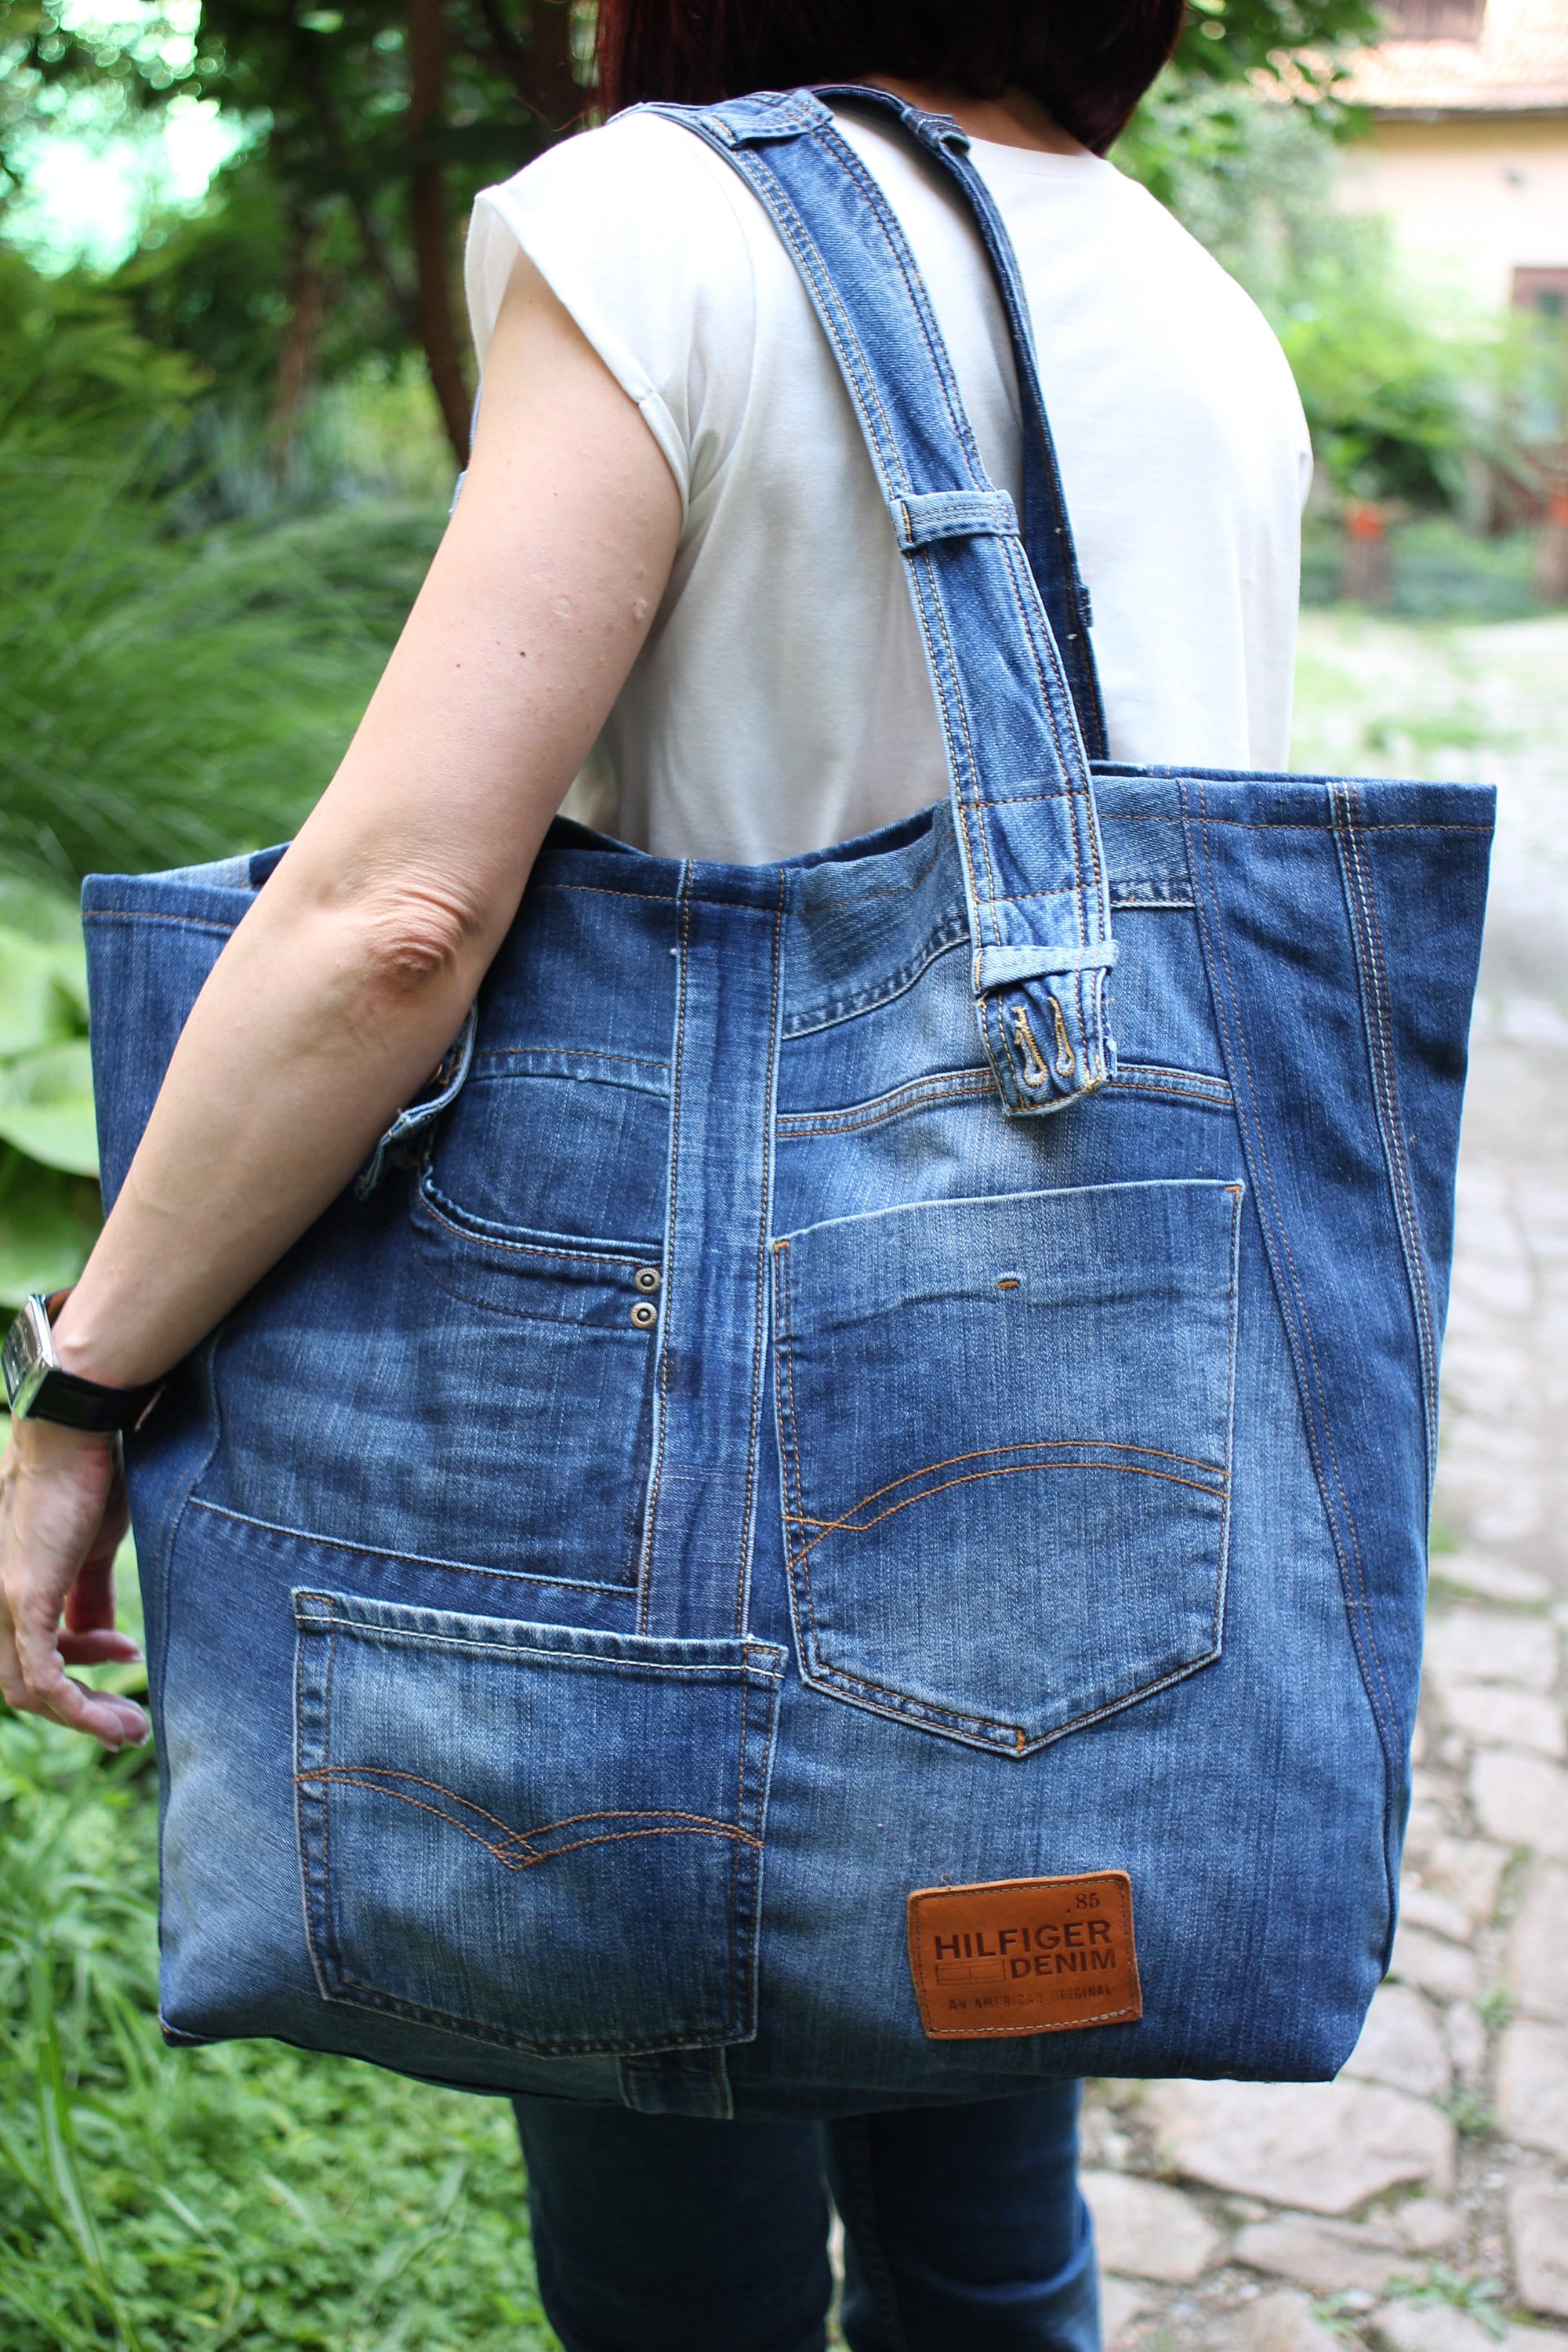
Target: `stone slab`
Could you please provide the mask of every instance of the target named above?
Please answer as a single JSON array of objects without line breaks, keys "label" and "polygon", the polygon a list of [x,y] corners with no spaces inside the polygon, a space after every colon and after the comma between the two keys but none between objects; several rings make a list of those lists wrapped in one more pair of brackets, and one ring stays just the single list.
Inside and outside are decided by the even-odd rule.
[{"label": "stone slab", "polygon": [[1473,1999],[1479,1981],[1478,1963],[1472,1954],[1458,1945],[1401,1920],[1396,1935],[1391,1962],[1391,1972],[1399,1981],[1420,1988],[1442,2001]]},{"label": "stone slab", "polygon": [[1242,2230],[1233,2248],[1233,2259],[1254,2269],[1285,2278],[1321,2296],[1351,2289],[1363,2290],[1381,2297],[1391,2277],[1412,2271],[1411,2252],[1391,2231],[1289,2213]]},{"label": "stone slab", "polygon": [[1472,1920],[1464,1905],[1454,1897],[1430,1888],[1412,1878],[1402,1883],[1400,1894],[1400,1919],[1461,1944],[1468,1944],[1472,1932]]},{"label": "stone slab", "polygon": [[1089,2170],[1080,2175],[1082,2190],[1093,2216],[1100,2260],[1106,2268],[1119,2274],[1170,2284],[1186,2284],[1196,2280],[1221,2250],[1222,2237],[1198,2205],[1177,2190],[1131,2174]]},{"label": "stone slab", "polygon": [[1508,2199],[1508,2221],[1510,2250],[1521,2298],[1530,2309],[1553,2316],[1568,2316],[1568,2189],[1545,2181],[1527,2180],[1515,2185]]},{"label": "stone slab", "polygon": [[1296,2292],[1282,2291],[1260,2298],[1247,2306],[1223,2335],[1226,2352],[1344,2352],[1341,2339],[1313,2315],[1308,2297]]},{"label": "stone slab", "polygon": [[1474,1742],[1528,1749],[1561,1760],[1568,1752],[1568,1740],[1563,1712],[1546,1696],[1494,1685],[1453,1683],[1443,1689],[1442,1708],[1448,1724]]},{"label": "stone slab", "polygon": [[1555,1633],[1548,1619],[1477,1609],[1461,1609],[1430,1619],[1426,1629],[1426,1671],[1439,1686],[1456,1683],[1504,1683],[1543,1693],[1551,1690],[1557,1673]]},{"label": "stone slab", "polygon": [[1479,2320],[1452,2305],[1399,2301],[1387,2303],[1371,2316],[1367,2332],[1381,2352],[1497,2352],[1496,2339]]},{"label": "stone slab", "polygon": [[1328,2084],[1274,2084],[1229,2082],[1156,2082],[1147,2093],[1145,2115],[1173,2170],[1234,2194],[1258,2196],[1274,2204],[1337,2218],[1395,2186],[1415,2182],[1445,2196],[1453,2181],[1455,2132],[1446,2116],[1405,2094],[1380,2085],[1342,2080]]},{"label": "stone slab", "polygon": [[1478,2084],[1485,2074],[1488,2057],[1487,2029],[1478,2011],[1468,2002],[1458,2001],[1449,2004],[1445,2013],[1444,2032],[1447,2053],[1457,2074],[1468,2084]]},{"label": "stone slab", "polygon": [[1379,2082],[1418,2097],[1433,2098],[1448,2087],[1451,2077],[1449,2060],[1436,2021],[1421,1994],[1408,1986],[1384,1984],[1375,1992],[1360,2041],[1342,2072],[1354,2079]]},{"label": "stone slab", "polygon": [[1101,2273],[1100,2294],[1101,2336],[1104,2352],[1117,2352],[1137,2321],[1154,2307],[1154,2299],[1146,2284]]},{"label": "stone slab", "polygon": [[1532,1872],[1510,1937],[1507,1958],[1507,1980],[1510,1990],[1526,2014],[1568,2024],[1568,1870],[1547,1863],[1537,1863]]},{"label": "stone slab", "polygon": [[1489,1921],[1494,1913],[1502,1875],[1509,1860],[1509,1847],[1484,1841],[1439,1834],[1428,1846],[1417,1871],[1407,1874],[1419,1886],[1450,1896],[1467,1911],[1475,1925]]},{"label": "stone slab", "polygon": [[1500,2127],[1514,2142],[1568,2161],[1568,2028],[1528,2019],[1517,2019],[1505,2029],[1499,2055],[1496,2105]]},{"label": "stone slab", "polygon": [[1400,2238],[1411,2251],[1428,2257],[1455,2243],[1462,2234],[1464,2226],[1462,2216],[1453,2206],[1440,2200],[1419,2198],[1411,2200],[1394,2210],[1390,2219]]},{"label": "stone slab", "polygon": [[1531,1846],[1550,1858],[1568,1861],[1568,1771],[1544,1758],[1510,1749],[1487,1749],[1478,1752],[1471,1773],[1470,1790],[1477,1814],[1487,1835],[1506,1844]]},{"label": "stone slab", "polygon": [[1547,1580],[1537,1571],[1476,1552],[1432,1555],[1430,1567],[1433,1581],[1482,1599],[1507,1603],[1538,1605],[1552,1599],[1552,1589]]}]

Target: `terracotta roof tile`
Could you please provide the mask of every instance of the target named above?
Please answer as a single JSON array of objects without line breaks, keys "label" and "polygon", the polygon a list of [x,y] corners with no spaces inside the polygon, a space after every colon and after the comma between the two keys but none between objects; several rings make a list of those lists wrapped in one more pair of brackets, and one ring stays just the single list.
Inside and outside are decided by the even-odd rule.
[{"label": "terracotta roof tile", "polygon": [[1360,53],[1354,61],[1350,95],[1381,113],[1568,111],[1568,0],[1489,0],[1479,39],[1394,39]]}]

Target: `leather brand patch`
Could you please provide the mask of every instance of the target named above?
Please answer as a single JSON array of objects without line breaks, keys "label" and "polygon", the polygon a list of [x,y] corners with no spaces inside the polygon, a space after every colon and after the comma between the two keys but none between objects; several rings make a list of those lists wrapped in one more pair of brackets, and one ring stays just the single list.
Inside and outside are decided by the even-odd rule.
[{"label": "leather brand patch", "polygon": [[1138,2020],[1143,2011],[1133,1941],[1131,1879],[1125,1872],[1116,1870],[1068,1876],[1014,1880],[915,1890],[908,1900],[908,1951],[924,2031],[930,2038],[980,2038],[1025,2035]]}]

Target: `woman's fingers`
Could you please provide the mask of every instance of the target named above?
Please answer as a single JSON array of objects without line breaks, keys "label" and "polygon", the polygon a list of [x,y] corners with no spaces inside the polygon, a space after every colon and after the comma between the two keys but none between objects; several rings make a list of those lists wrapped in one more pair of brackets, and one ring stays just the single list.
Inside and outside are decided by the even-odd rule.
[{"label": "woman's fingers", "polygon": [[[139,1742],[147,1736],[147,1720],[139,1706],[114,1694],[92,1692],[66,1675],[57,1606],[40,1595],[11,1595],[7,1600],[14,1671],[5,1681],[5,1694],[10,1705],[89,1734],[113,1750],[129,1741]],[[108,1629],[66,1640],[102,1643]],[[98,1661],[78,1657],[73,1663],[87,1664]]]},{"label": "woman's fingers", "polygon": [[79,1570],[66,1599],[65,1622],[72,1634],[85,1634],[114,1626],[115,1617],[112,1549],[106,1556],[89,1556]]},{"label": "woman's fingers", "polygon": [[113,1694],[90,1692],[67,1676],[58,1651],[46,1659],[37,1644],[17,1641],[17,1627],[0,1605],[0,1695],[16,1711],[34,1713],[92,1736],[112,1751],[129,1742],[139,1743],[147,1737],[147,1721],[140,1706]]},{"label": "woman's fingers", "polygon": [[[146,1738],[146,1717],[133,1701],[87,1689],[66,1675],[66,1664],[88,1664],[134,1654],[134,1645],[112,1630],[112,1590],[110,1565],[117,1538],[118,1464],[115,1449],[49,1424],[14,1423],[0,1473],[0,1693],[9,1705],[88,1733],[111,1749]],[[89,1574],[76,1624],[61,1633],[61,1614],[84,1567]]]},{"label": "woman's fingers", "polygon": [[139,1660],[142,1654],[133,1636],[107,1626],[78,1632],[68,1628],[58,1635],[57,1646],[60,1656],[68,1665],[92,1665],[109,1663],[128,1663]]}]

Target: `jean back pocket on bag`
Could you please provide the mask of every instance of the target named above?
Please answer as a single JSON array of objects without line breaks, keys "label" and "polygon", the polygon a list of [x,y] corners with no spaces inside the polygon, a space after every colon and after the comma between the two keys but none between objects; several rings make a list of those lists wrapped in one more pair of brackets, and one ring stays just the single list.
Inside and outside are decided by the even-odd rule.
[{"label": "jean back pocket on bag", "polygon": [[784,1653],[748,1640],[690,1640],[592,1633],[297,1589],[296,1780],[300,1850],[312,1955],[322,1998],[393,2012],[507,2047],[554,2054],[725,2044],[755,2032],[755,1950],[766,1790]]},{"label": "jean back pocket on bag", "polygon": [[1210,1663],[1220,1654],[1228,1519],[1240,1185],[1177,1180],[919,1204],[819,1224],[774,1244],[776,1384],[792,1594],[804,1679],[840,1698],[963,1742],[1021,1757]]}]

